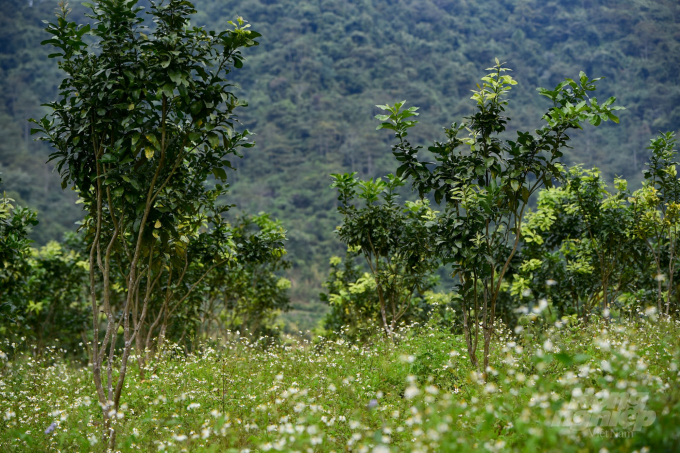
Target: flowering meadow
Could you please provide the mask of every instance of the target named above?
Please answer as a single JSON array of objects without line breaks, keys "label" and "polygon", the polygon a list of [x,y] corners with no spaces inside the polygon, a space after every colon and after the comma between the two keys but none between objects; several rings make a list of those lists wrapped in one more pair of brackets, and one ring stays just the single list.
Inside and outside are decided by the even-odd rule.
[{"label": "flowering meadow", "polygon": [[[286,339],[283,344],[268,347],[265,342],[236,338],[219,345],[204,345],[189,353],[179,347],[169,347],[143,380],[135,368],[125,384],[120,411],[112,415],[117,435],[116,451],[307,452],[485,451],[636,452],[676,451],[680,443],[679,322],[646,317],[606,321],[592,319],[586,324],[559,321],[548,328],[539,329],[531,323],[512,332],[502,329],[494,340],[488,373],[484,376],[470,365],[463,338],[432,327],[418,326],[400,331],[393,344],[380,335],[360,346],[337,340]],[[3,451],[107,451],[101,433],[102,419],[89,367],[76,367],[63,349],[53,348],[39,358],[32,355],[30,345],[4,342],[0,358],[0,445]]]}]

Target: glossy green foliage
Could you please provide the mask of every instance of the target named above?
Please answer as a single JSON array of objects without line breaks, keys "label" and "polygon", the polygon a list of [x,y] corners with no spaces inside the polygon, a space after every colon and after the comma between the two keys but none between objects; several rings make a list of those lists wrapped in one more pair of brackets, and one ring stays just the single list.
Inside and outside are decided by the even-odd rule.
[{"label": "glossy green foliage", "polygon": [[[680,178],[678,178],[675,144],[676,140],[673,131],[658,136],[652,140],[649,148],[653,153],[647,168],[644,173],[645,180],[642,189],[636,191],[630,199],[635,223],[635,236],[644,241],[653,259],[655,270],[654,278],[657,282],[657,308],[660,313],[670,314],[672,300],[677,300],[678,295],[676,274],[677,252],[679,244],[680,224]],[[674,309],[678,310],[676,302]]]},{"label": "glossy green foliage", "polygon": [[37,213],[27,208],[14,205],[14,200],[10,198],[3,192],[0,202],[0,322],[10,320],[19,315],[15,312],[19,309],[18,303],[21,299],[20,295],[29,271],[28,259],[30,255],[30,245],[32,241],[27,237],[32,227],[38,224]]},{"label": "glossy green foliage", "polygon": [[[508,74],[509,70],[496,59],[496,64],[477,86],[471,98],[475,103],[475,111],[460,124],[454,123],[446,130],[447,142],[435,142],[428,150],[435,156],[435,162],[421,160],[422,147],[412,145],[407,138],[408,130],[417,124],[411,118],[419,114],[414,107],[402,111],[405,102],[379,107],[387,113],[375,117],[383,123],[377,128],[394,130],[397,141],[392,150],[400,165],[396,176],[410,179],[421,198],[431,193],[436,203],[444,203],[445,211],[434,224],[432,233],[437,253],[445,262],[453,265],[453,274],[458,280],[457,291],[463,298],[464,329],[468,340],[470,358],[474,360],[480,321],[484,327],[485,369],[487,364],[489,340],[494,328],[496,309],[502,283],[520,243],[522,218],[532,195],[544,185],[550,187],[553,179],[561,177],[559,160],[570,139],[568,132],[572,129],[581,129],[581,122],[588,121],[595,126],[606,120],[619,121],[613,112],[621,108],[612,105],[616,100],[612,97],[602,104],[590,95],[598,79],[590,79],[581,71],[578,81],[567,79],[552,90],[538,89],[540,94],[550,99],[553,104],[543,116],[544,126],[534,132],[517,132],[516,140],[508,140],[501,136],[505,131],[509,120],[505,115],[508,92],[518,83]],[[474,338],[470,329],[474,326]]]},{"label": "glossy green foliage", "polygon": [[235,333],[246,336],[257,337],[265,335],[274,337],[278,334],[273,330],[277,315],[291,309],[288,291],[291,285],[289,280],[281,276],[282,272],[290,267],[284,246],[285,232],[280,222],[272,220],[268,214],[260,213],[259,215],[241,217],[234,226],[234,241],[239,252],[237,258],[213,270],[206,279],[204,287],[199,294],[198,333],[204,338],[213,339],[226,338]]},{"label": "glossy green foliage", "polygon": [[511,298],[504,298],[504,314],[511,324],[515,322],[517,314],[540,305],[539,301],[548,304],[555,317],[572,316],[588,318],[593,313],[614,317],[650,310],[667,316],[677,312],[678,304],[677,282],[679,277],[677,267],[678,232],[680,227],[680,182],[676,170],[674,133],[664,133],[651,140],[650,149],[652,153],[642,188],[631,193],[625,180],[616,178],[614,190],[610,190],[598,169],[586,170],[577,165],[565,172],[562,186],[543,190],[539,193],[537,208],[525,216],[521,251],[513,264],[511,283],[506,290]]},{"label": "glossy green foliage", "polygon": [[[234,132],[234,110],[239,104],[225,78],[231,67],[241,67],[243,59],[238,49],[257,44],[253,39],[259,35],[242,22],[233,26],[233,30],[216,33],[188,25],[188,16],[196,11],[190,3],[178,1],[152,8],[155,25],[151,34],[144,26],[134,1],[121,3],[104,1],[92,6],[95,26],[80,26],[68,21],[65,14],[47,29],[55,38],[42,42],[59,48],[60,65],[67,75],[60,86],[60,101],[47,104],[53,111],[50,117],[35,121],[42,138],[57,148],[52,156],[63,178],[63,186],[72,185],[90,210],[96,209],[97,196],[102,194],[102,201],[122,225],[128,225],[135,236],[146,228],[147,236],[158,236],[164,246],[173,240],[178,248],[186,235],[182,230],[183,223],[220,222],[214,214],[207,219],[202,216],[227,189],[221,183],[208,190],[202,183],[212,174],[222,183],[227,179],[224,167],[231,167],[229,155],[238,156],[237,147],[253,145],[243,142],[249,132]],[[88,48],[82,39],[87,32],[99,40],[101,51]],[[90,222],[88,226],[91,231],[96,227]],[[146,210],[150,202],[154,209]],[[147,228],[150,223],[157,231]]]},{"label": "glossy green foliage", "polygon": [[339,205],[338,209],[343,216],[343,224],[337,228],[338,237],[351,251],[360,253],[365,259],[371,276],[363,279],[368,286],[373,285],[377,300],[380,321],[386,334],[391,337],[399,322],[412,307],[414,296],[431,288],[430,275],[436,268],[438,258],[433,254],[434,246],[430,229],[436,225],[437,213],[430,208],[428,201],[407,202],[402,206],[398,201],[397,188],[403,185],[402,181],[393,175],[388,175],[385,182],[381,179],[361,181],[353,174],[334,174],[332,187],[337,188]]},{"label": "glossy green foliage", "polygon": [[521,305],[535,305],[538,300],[547,299],[558,317],[572,315],[587,317],[595,312],[609,316],[610,311],[618,311],[627,307],[628,295],[633,294],[646,299],[639,291],[649,279],[649,263],[643,242],[635,238],[633,213],[628,204],[629,194],[625,180],[617,180],[615,192],[610,192],[598,169],[586,170],[577,165],[565,173],[563,186],[541,190],[536,209],[526,215],[523,227],[523,243],[516,272],[509,290]]},{"label": "glossy green foliage", "polygon": [[[241,105],[229,90],[230,85],[225,78],[232,67],[241,67],[244,60],[238,48],[254,46],[259,35],[240,19],[231,29],[218,33],[189,25],[188,16],[196,12],[190,2],[176,1],[152,6],[153,32],[146,29],[135,1],[117,2],[102,1],[91,6],[95,27],[79,26],[67,19],[68,10],[63,5],[56,24],[48,24],[47,31],[55,37],[42,43],[59,49],[50,57],[61,57],[59,64],[68,76],[60,84],[60,100],[49,104],[53,114],[36,122],[42,139],[56,147],[53,157],[62,176],[64,186],[73,185],[89,213],[83,225],[91,248],[97,251],[99,261],[104,251],[101,244],[107,244],[106,260],[113,256],[119,269],[126,275],[125,266],[137,266],[142,255],[149,260],[148,268],[156,274],[162,271],[161,261],[180,269],[187,261],[187,250],[191,246],[194,257],[209,261],[230,254],[229,231],[220,214],[229,208],[216,205],[217,198],[226,192],[224,167],[231,167],[230,155],[238,156],[237,147],[253,145],[244,141],[249,132],[234,132],[234,109]],[[87,45],[83,39],[88,33],[99,42],[97,48]],[[218,182],[211,186],[204,183],[213,174]]]},{"label": "glossy green foliage", "polygon": [[8,300],[16,305],[14,312],[8,317],[0,317],[0,331],[2,335],[15,341],[27,341],[37,354],[41,354],[46,346],[56,346],[65,350],[69,356],[82,360],[87,358],[87,347],[83,347],[90,337],[92,319],[87,298],[87,284],[88,264],[77,251],[79,238],[70,236],[63,244],[52,242],[38,249],[31,249],[25,259],[22,284]]},{"label": "glossy green foliage", "polygon": [[[319,295],[321,301],[329,305],[330,311],[323,320],[323,337],[340,337],[350,341],[364,341],[380,329],[381,324],[380,297],[377,289],[376,280],[366,264],[362,265],[363,257],[361,251],[348,251],[344,260],[337,256],[331,257],[329,275],[324,285],[326,290]],[[436,318],[440,322],[446,315],[449,307],[448,300],[444,295],[432,292],[439,280],[432,273],[423,282],[416,293],[411,295],[410,306],[400,319],[400,325],[427,324],[432,320],[435,311],[445,314]]]}]

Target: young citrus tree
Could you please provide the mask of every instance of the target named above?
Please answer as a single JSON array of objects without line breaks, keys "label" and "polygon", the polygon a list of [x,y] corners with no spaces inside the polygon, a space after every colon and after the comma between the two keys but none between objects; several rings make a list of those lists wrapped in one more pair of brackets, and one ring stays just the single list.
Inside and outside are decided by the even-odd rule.
[{"label": "young citrus tree", "polygon": [[587,93],[595,91],[595,82],[581,72],[578,82],[568,78],[553,90],[539,89],[539,93],[549,99],[553,104],[542,118],[546,124],[534,133],[518,132],[516,141],[501,138],[509,118],[505,117],[506,97],[512,86],[518,84],[497,59],[496,64],[482,80],[482,86],[472,93],[476,111],[460,125],[455,123],[446,130],[447,142],[437,142],[427,149],[434,154],[436,162],[419,161],[420,146],[412,146],[407,139],[407,130],[418,123],[411,118],[418,114],[415,107],[402,110],[404,102],[379,107],[388,113],[375,117],[383,123],[377,128],[393,130],[398,141],[392,152],[401,164],[396,176],[410,178],[421,197],[432,192],[436,203],[445,202],[445,211],[438,220],[435,242],[440,258],[454,265],[454,274],[459,280],[458,291],[464,300],[463,323],[470,359],[477,367],[477,344],[481,328],[484,342],[483,369],[487,370],[490,343],[495,331],[496,307],[503,280],[520,243],[522,220],[531,196],[543,186],[552,186],[552,179],[560,176],[559,158],[563,155],[562,150],[569,145],[569,129],[581,129],[581,122],[587,121],[596,126],[609,119],[617,122],[613,97],[601,104]]},{"label": "young citrus tree", "polygon": [[281,271],[290,268],[290,263],[285,260],[286,251],[284,247],[285,232],[280,222],[270,218],[269,214],[261,213],[255,216],[243,216],[235,224],[233,230],[233,239],[238,253],[235,259],[213,270],[209,275],[199,304],[200,318],[200,333],[204,338],[211,339],[216,332],[226,338],[232,333],[237,332],[241,335],[251,337],[268,333],[277,315],[290,309],[290,299],[288,293],[291,284],[289,280],[279,275]]},{"label": "young citrus tree", "polygon": [[[352,249],[347,251],[345,259],[335,256],[330,259],[330,271],[324,286],[325,292],[319,294],[320,300],[328,305],[330,309],[323,321],[324,337],[340,337],[353,342],[366,340],[380,328],[382,314],[377,289],[376,281],[366,265],[361,265],[362,250]],[[415,323],[428,324],[440,315],[440,311],[449,309],[449,303],[439,303],[444,299],[433,291],[438,283],[438,276],[433,273],[428,275],[419,286],[416,293],[411,296],[409,307],[400,318],[400,322],[409,325]]]},{"label": "young citrus tree", "polygon": [[5,335],[9,334],[2,324],[11,325],[22,319],[20,307],[24,306],[26,281],[31,268],[28,259],[31,253],[30,246],[32,242],[28,237],[31,227],[38,224],[37,213],[27,208],[13,205],[14,200],[10,198],[3,192],[0,198],[0,334]]},{"label": "young citrus tree", "polygon": [[85,298],[84,286],[86,273],[81,256],[74,250],[75,236],[68,235],[63,245],[53,241],[39,249],[31,248],[32,241],[27,237],[32,227],[38,223],[36,212],[13,204],[14,200],[3,194],[0,198],[0,336],[18,342],[20,338],[28,339],[35,353],[41,355],[47,345],[53,345],[56,341],[70,352],[75,352],[75,346],[86,337],[88,313]]},{"label": "young citrus tree", "polygon": [[649,262],[641,242],[633,236],[633,216],[627,201],[629,194],[626,181],[616,178],[615,183],[616,191],[610,192],[598,169],[587,170],[575,165],[565,175],[562,186],[539,191],[537,207],[526,215],[523,225],[522,263],[512,283],[511,292],[518,297],[526,296],[549,300],[557,315],[575,315],[586,319],[598,306],[603,314],[625,293],[633,294],[641,285],[640,276],[646,273]]},{"label": "young citrus tree", "polygon": [[[610,306],[620,292],[626,290],[626,282],[632,281],[628,271],[635,266],[635,247],[630,238],[631,218],[626,199],[628,193],[626,181],[619,179],[615,180],[617,191],[613,193],[607,192],[605,183],[597,169],[586,171],[577,166],[570,170],[567,178],[565,190],[571,195],[573,204],[571,208],[575,214],[582,230],[579,247],[584,255],[589,255],[595,258],[590,265],[591,269],[599,278],[599,291],[593,293],[601,301],[602,313],[607,318]],[[585,306],[586,314],[595,306]]]},{"label": "young citrus tree", "polygon": [[319,293],[320,300],[328,304],[330,309],[324,320],[324,327],[328,335],[338,334],[351,340],[361,339],[374,333],[380,324],[381,315],[379,305],[374,302],[378,299],[375,280],[365,268],[356,263],[359,252],[348,250],[344,260],[336,256],[331,257],[329,262],[330,268],[329,275],[324,285],[327,292]]},{"label": "young citrus tree", "polygon": [[436,223],[437,213],[430,208],[427,202],[406,202],[405,207],[397,203],[398,196],[395,190],[404,183],[393,175],[387,175],[387,181],[377,180],[360,181],[352,174],[333,174],[333,187],[338,189],[339,210],[343,217],[343,223],[337,230],[340,240],[350,248],[361,252],[367,263],[372,278],[364,283],[372,286],[377,294],[380,317],[385,334],[391,339],[399,322],[412,307],[415,293],[430,288],[430,275],[436,268],[437,260],[432,253],[434,246],[429,229]]},{"label": "young citrus tree", "polygon": [[[225,77],[233,69],[244,65],[240,49],[258,44],[253,40],[260,36],[239,18],[230,30],[215,32],[192,26],[188,17],[196,11],[190,2],[182,0],[151,2],[152,27],[145,27],[135,0],[100,0],[90,5],[93,27],[69,21],[67,4],[62,4],[56,21],[46,27],[54,37],[44,42],[59,49],[53,55],[66,75],[59,87],[59,100],[46,104],[53,112],[37,122],[37,132],[56,149],[51,157],[62,177],[62,187],[70,186],[80,194],[87,214],[83,226],[89,248],[90,288],[94,337],[92,344],[94,382],[108,429],[119,404],[131,349],[148,314],[150,298],[167,275],[174,253],[181,258],[193,240],[182,231],[221,229],[221,210],[214,202],[227,188],[219,183],[212,188],[204,183],[211,174],[220,182],[227,180],[224,167],[231,167],[230,156],[238,156],[238,146],[253,146],[245,141],[250,133],[234,131],[234,110],[241,105]],[[205,273],[229,259],[232,254],[228,243],[215,244]],[[116,336],[120,326],[125,341],[120,357],[116,358]],[[84,40],[86,33],[95,39],[92,45]]]},{"label": "young citrus tree", "polygon": [[19,312],[22,320],[10,328],[14,335],[29,338],[37,354],[42,354],[46,346],[53,345],[57,342],[70,353],[78,351],[77,345],[86,339],[90,317],[86,290],[87,272],[83,258],[74,250],[70,248],[68,243],[62,244],[52,241],[38,249],[32,249],[27,261],[29,266],[25,274],[25,284],[21,294],[22,298]]},{"label": "young citrus tree", "polygon": [[644,241],[652,255],[655,269],[657,286],[657,310],[669,317],[671,302],[675,292],[674,281],[680,237],[680,181],[678,177],[675,144],[676,140],[673,132],[669,132],[652,139],[650,147],[652,154],[648,167],[644,172],[643,188],[635,192],[631,198],[635,221],[635,235]]}]

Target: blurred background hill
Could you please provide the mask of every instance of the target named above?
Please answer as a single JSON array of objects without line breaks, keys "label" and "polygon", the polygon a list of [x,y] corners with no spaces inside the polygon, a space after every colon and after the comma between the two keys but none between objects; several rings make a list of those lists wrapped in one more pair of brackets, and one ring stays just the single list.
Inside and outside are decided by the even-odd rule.
[{"label": "blurred background hill", "polygon": [[[390,151],[390,134],[375,131],[376,105],[406,99],[408,104],[420,106],[420,124],[412,134],[412,141],[424,143],[443,138],[442,129],[471,111],[470,91],[495,57],[507,62],[519,84],[513,91],[509,112],[514,127],[524,130],[536,128],[548,103],[534,91],[539,85],[550,89],[565,77],[576,77],[581,69],[591,76],[605,77],[596,96],[602,99],[615,94],[626,110],[620,113],[621,123],[574,134],[575,146],[563,161],[600,167],[609,180],[621,175],[637,185],[647,156],[646,143],[659,131],[680,130],[680,3],[676,0],[595,0],[578,2],[535,0],[355,0],[196,0],[195,24],[218,30],[226,28],[228,21],[242,15],[262,35],[260,47],[248,50],[245,67],[233,75],[240,97],[249,101],[249,107],[241,110],[241,123],[256,134],[256,145],[237,163],[238,171],[231,173],[232,194],[228,202],[244,212],[268,211],[283,222],[289,232],[293,309],[285,318],[291,329],[310,329],[326,310],[317,297],[328,270],[328,257],[344,252],[332,233],[339,221],[328,174],[354,170],[363,178],[382,176],[397,169]],[[42,20],[52,20],[56,0],[0,0],[0,170],[7,195],[38,211],[40,222],[32,237],[39,245],[75,229],[81,212],[71,191],[62,191],[51,165],[45,165],[50,149],[30,137],[27,119],[45,114],[40,104],[55,98],[61,74],[39,43],[47,38]],[[73,5],[73,14],[87,21],[82,5]]]}]

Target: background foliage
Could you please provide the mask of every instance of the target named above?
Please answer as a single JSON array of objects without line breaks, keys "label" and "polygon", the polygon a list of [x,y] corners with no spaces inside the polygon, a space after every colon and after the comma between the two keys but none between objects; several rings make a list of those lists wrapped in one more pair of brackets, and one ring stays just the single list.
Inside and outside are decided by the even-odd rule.
[{"label": "background foliage", "polygon": [[[361,178],[381,176],[397,168],[387,145],[388,134],[373,132],[377,101],[403,99],[421,108],[421,128],[412,136],[413,143],[440,138],[448,119],[470,114],[469,92],[481,71],[497,57],[513,66],[513,75],[520,83],[509,112],[514,127],[524,130],[538,126],[532,123],[548,105],[533,92],[535,86],[554,86],[566,76],[575,77],[580,68],[593,77],[603,75],[608,79],[598,97],[604,99],[615,91],[624,110],[616,130],[609,125],[577,135],[574,148],[562,161],[601,167],[608,182],[616,175],[626,178],[634,190],[640,184],[648,139],[660,130],[677,130],[680,126],[680,75],[673,69],[680,66],[680,5],[675,1],[603,0],[588,2],[544,1],[467,1],[463,0],[292,1],[197,0],[195,24],[221,29],[238,14],[249,20],[266,37],[250,59],[237,95],[251,103],[241,119],[256,134],[257,146],[244,156],[232,178],[234,203],[246,212],[268,211],[290,231],[289,249],[291,290],[294,309],[288,316],[301,329],[310,328],[326,309],[317,296],[328,269],[327,256],[345,254],[332,232],[341,219],[335,212],[335,195],[328,187],[328,174],[355,170]],[[32,234],[40,246],[72,229],[81,216],[73,193],[60,191],[58,178],[45,163],[50,149],[29,139],[26,118],[42,116],[41,103],[53,100],[61,74],[46,58],[48,50],[38,44],[46,38],[41,20],[51,17],[56,0],[1,0],[0,29],[0,170],[9,196],[39,212],[40,223]],[[75,21],[85,10],[79,5],[73,5]]]}]

